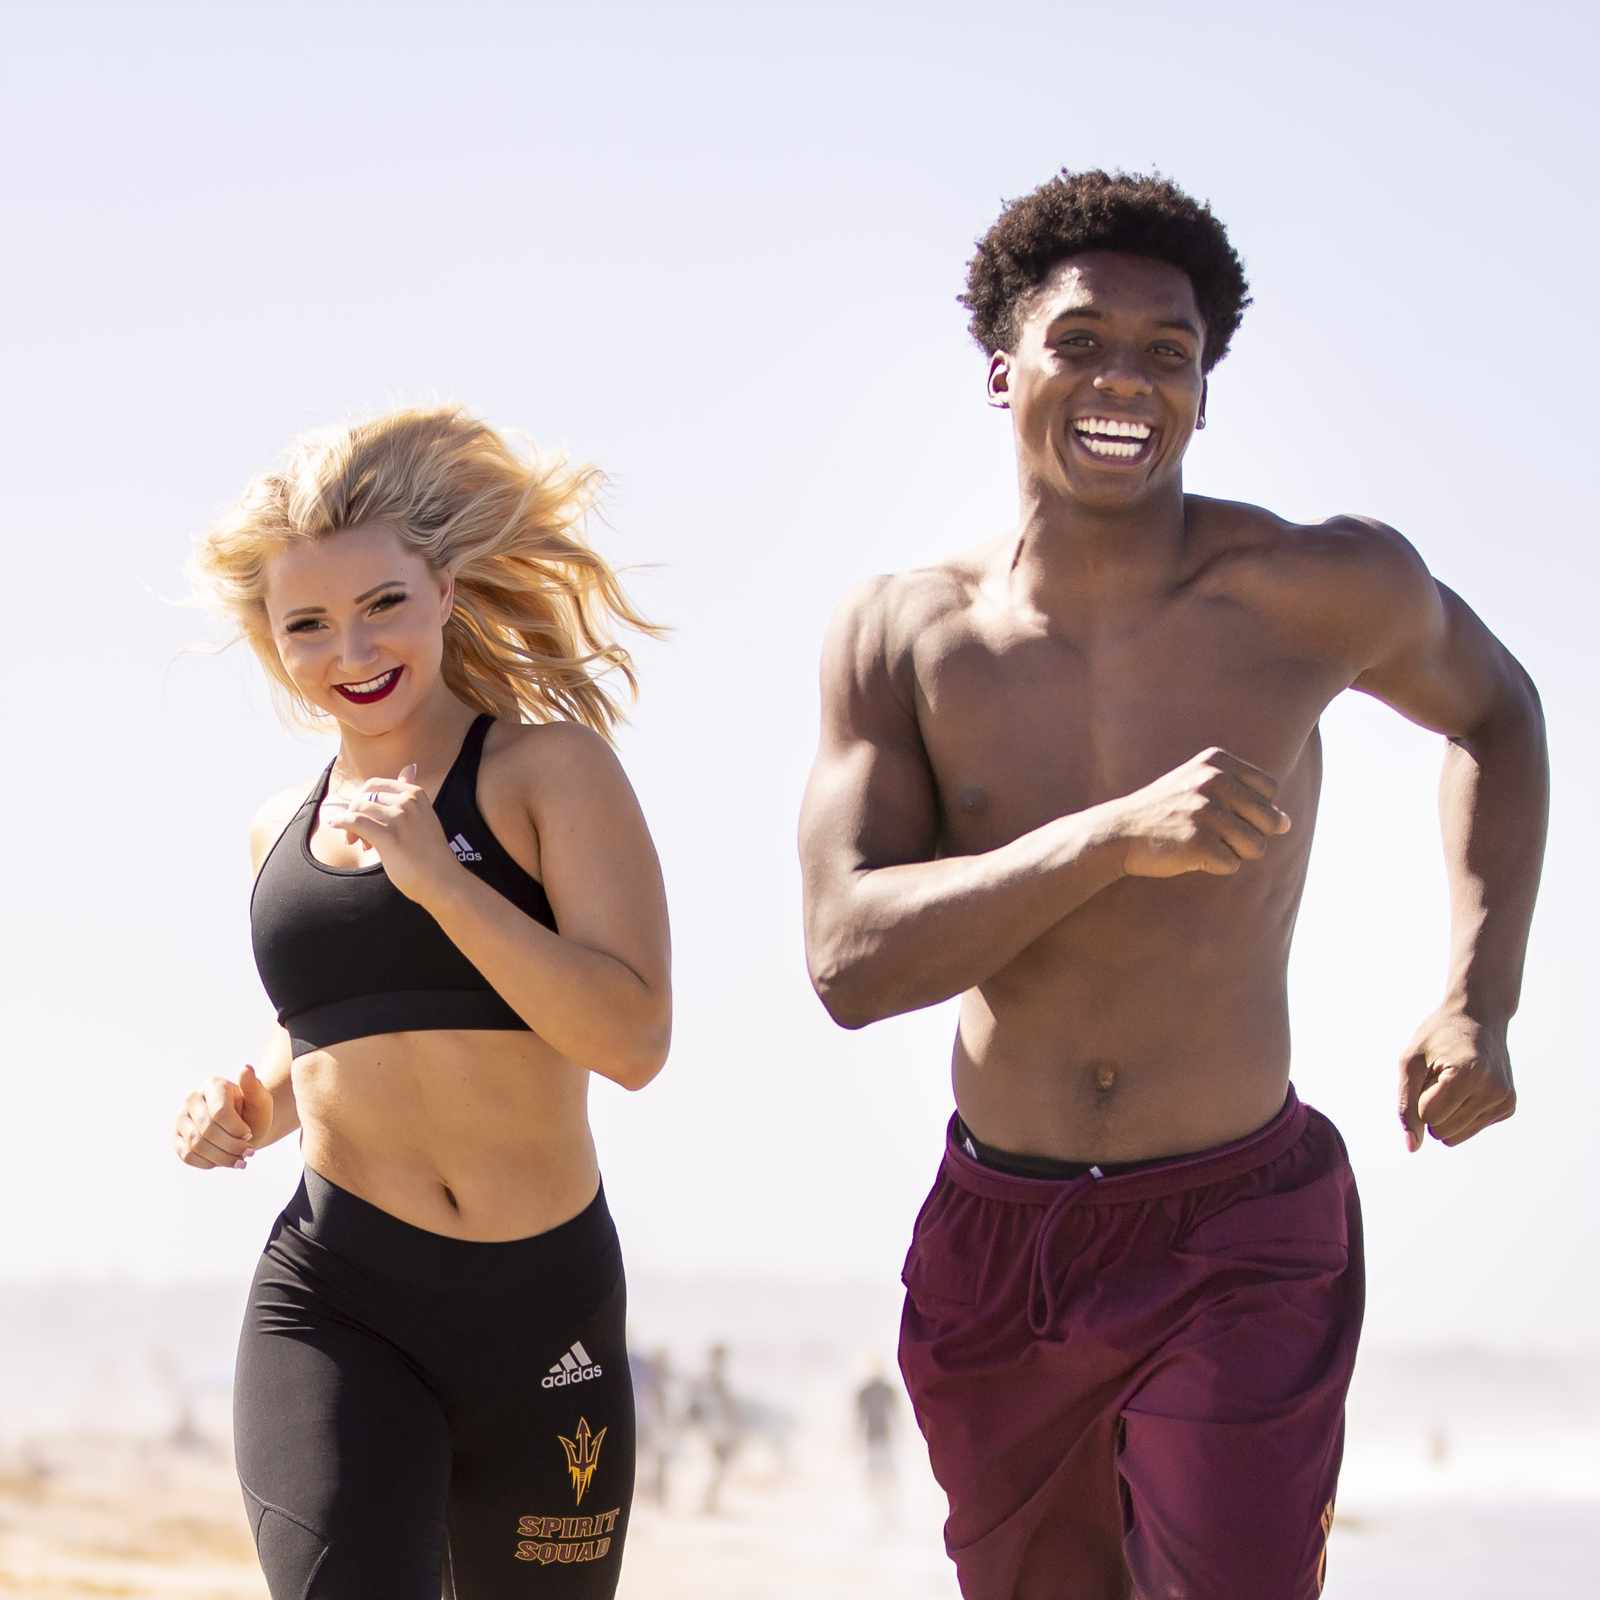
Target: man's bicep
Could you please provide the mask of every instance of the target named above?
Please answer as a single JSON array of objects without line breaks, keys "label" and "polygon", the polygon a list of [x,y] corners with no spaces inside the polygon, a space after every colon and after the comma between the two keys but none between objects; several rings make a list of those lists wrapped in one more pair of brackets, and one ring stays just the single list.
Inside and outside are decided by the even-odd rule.
[{"label": "man's bicep", "polygon": [[1383,656],[1361,674],[1351,686],[1384,702],[1415,723],[1452,738],[1467,735],[1493,714],[1518,668],[1502,644],[1458,595],[1432,577],[1418,560],[1419,575],[1408,575],[1396,626]]},{"label": "man's bicep", "polygon": [[937,838],[938,810],[935,784],[910,701],[913,690],[898,681],[884,641],[881,596],[869,596],[866,605],[847,606],[835,620],[824,649],[821,674],[821,730],[819,747],[802,810],[800,837],[802,859],[809,878],[818,871],[842,872],[932,857]]},{"label": "man's bicep", "polygon": [[823,742],[808,786],[801,821],[801,853],[806,872],[832,875],[932,858],[937,844],[938,810],[931,773],[919,745],[861,737]]}]

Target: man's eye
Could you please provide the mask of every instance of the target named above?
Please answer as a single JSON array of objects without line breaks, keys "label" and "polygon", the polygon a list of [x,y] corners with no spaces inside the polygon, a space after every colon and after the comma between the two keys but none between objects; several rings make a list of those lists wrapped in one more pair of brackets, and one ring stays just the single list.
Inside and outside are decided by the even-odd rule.
[{"label": "man's eye", "polygon": [[1169,344],[1161,344],[1154,347],[1157,353],[1167,356],[1175,357],[1179,359],[1187,359],[1187,352],[1180,347]]}]

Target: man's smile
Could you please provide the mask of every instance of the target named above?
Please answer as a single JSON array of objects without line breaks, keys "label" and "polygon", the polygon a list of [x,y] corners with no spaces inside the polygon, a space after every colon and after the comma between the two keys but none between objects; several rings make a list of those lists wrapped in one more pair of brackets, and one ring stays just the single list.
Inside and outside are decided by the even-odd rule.
[{"label": "man's smile", "polygon": [[1096,459],[1102,461],[1136,462],[1148,456],[1154,449],[1156,434],[1148,423],[1099,416],[1076,418],[1072,423],[1070,431],[1075,442]]}]

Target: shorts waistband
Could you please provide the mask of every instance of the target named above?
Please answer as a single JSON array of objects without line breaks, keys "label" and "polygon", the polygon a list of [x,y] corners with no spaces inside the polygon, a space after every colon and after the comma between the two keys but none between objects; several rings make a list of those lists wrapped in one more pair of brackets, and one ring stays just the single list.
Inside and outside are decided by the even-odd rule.
[{"label": "shorts waistband", "polygon": [[420,1287],[493,1288],[540,1277],[556,1287],[565,1282],[586,1282],[620,1267],[620,1249],[602,1184],[582,1211],[570,1219],[540,1233],[509,1241],[470,1241],[443,1235],[412,1225],[330,1181],[308,1166],[273,1231],[290,1230],[363,1268]]},{"label": "shorts waistband", "polygon": [[982,1197],[1026,1205],[1050,1206],[1067,1187],[1082,1188],[1076,1204],[1116,1204],[1157,1198],[1236,1177],[1271,1162],[1292,1146],[1304,1132],[1310,1113],[1290,1085],[1283,1107],[1264,1126],[1236,1141],[1183,1155],[1130,1172],[1096,1178],[1060,1179],[1018,1176],[993,1170],[976,1161],[958,1146],[954,1114],[948,1127],[943,1172],[956,1186]]}]

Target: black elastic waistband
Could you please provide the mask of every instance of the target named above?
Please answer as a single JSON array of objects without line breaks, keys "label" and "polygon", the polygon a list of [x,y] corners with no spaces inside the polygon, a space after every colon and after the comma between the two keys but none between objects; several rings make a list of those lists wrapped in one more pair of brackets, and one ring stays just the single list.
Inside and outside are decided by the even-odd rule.
[{"label": "black elastic waistband", "polygon": [[[1331,1125],[1299,1101],[1291,1084],[1281,1110],[1262,1127],[1236,1141],[1188,1154],[1141,1163],[1137,1170],[1111,1174],[1103,1166],[1104,1180],[1083,1185],[1081,1204],[1108,1205],[1159,1198],[1227,1180],[1273,1161],[1302,1136],[1314,1115],[1331,1130]],[[994,1170],[965,1151],[956,1136],[956,1118],[952,1116],[947,1132],[942,1172],[957,1186],[972,1193],[1005,1202],[1044,1206],[1053,1205],[1063,1191],[1059,1182]]]},{"label": "black elastic waistband", "polygon": [[536,1278],[558,1293],[564,1285],[587,1284],[621,1269],[620,1249],[602,1185],[587,1206],[573,1218],[538,1234],[503,1242],[468,1241],[434,1233],[403,1221],[306,1167],[300,1184],[280,1216],[277,1231],[287,1229],[372,1272],[417,1286],[454,1289],[499,1288]]},{"label": "black elastic waistband", "polygon": [[1091,1175],[1101,1178],[1114,1177],[1171,1162],[1170,1155],[1129,1161],[1096,1163],[1068,1160],[1000,1149],[978,1140],[957,1113],[954,1120],[954,1136],[958,1144],[983,1166],[1008,1175],[1057,1181],[1072,1180]]}]

